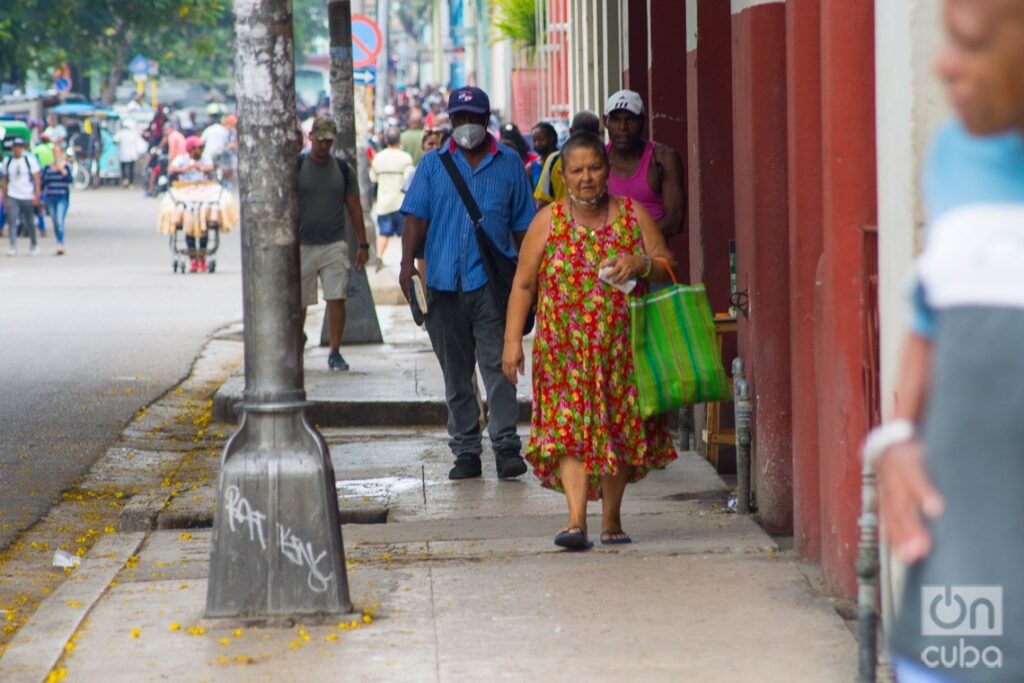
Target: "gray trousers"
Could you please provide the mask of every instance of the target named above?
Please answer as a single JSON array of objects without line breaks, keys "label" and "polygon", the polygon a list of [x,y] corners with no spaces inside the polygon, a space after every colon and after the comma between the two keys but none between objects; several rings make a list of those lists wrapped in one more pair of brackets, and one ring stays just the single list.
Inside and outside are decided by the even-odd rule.
[{"label": "gray trousers", "polygon": [[449,445],[455,455],[478,455],[483,451],[479,408],[473,386],[474,367],[479,364],[488,402],[488,431],[494,451],[511,450],[518,454],[521,448],[521,442],[516,430],[519,411],[515,388],[502,373],[501,364],[504,341],[505,315],[498,308],[487,286],[471,292],[446,292],[428,289],[425,326],[444,375],[448,418]]},{"label": "gray trousers", "polygon": [[29,235],[32,247],[37,246],[36,225],[36,219],[32,200],[25,200],[8,197],[5,203],[5,209],[7,216],[7,223],[9,230],[9,240],[12,248],[16,247],[19,217]]}]

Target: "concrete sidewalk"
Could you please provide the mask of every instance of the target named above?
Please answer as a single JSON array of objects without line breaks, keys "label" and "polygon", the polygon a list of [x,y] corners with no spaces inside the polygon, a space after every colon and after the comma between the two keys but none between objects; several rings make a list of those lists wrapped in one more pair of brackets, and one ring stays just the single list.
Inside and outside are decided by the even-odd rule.
[{"label": "concrete sidewalk", "polygon": [[[128,433],[150,432],[147,420],[163,419],[161,430],[183,429],[152,444],[155,452],[179,452],[184,463],[163,480],[175,493],[134,507],[151,520],[100,539],[65,583],[46,599],[0,658],[0,679],[7,681],[143,682],[148,681],[278,681],[296,677],[380,681],[849,681],[856,673],[856,642],[804,564],[785,553],[750,519],[726,512],[727,487],[707,463],[692,453],[628,489],[622,516],[635,544],[574,553],[559,550],[550,541],[565,518],[563,496],[540,488],[532,474],[510,482],[499,482],[486,458],[483,479],[451,483],[445,478],[451,460],[443,427],[324,427],[338,483],[341,510],[379,509],[378,524],[343,524],[350,591],[359,613],[274,627],[207,620],[203,618],[217,449],[232,426],[201,423],[202,432],[155,404]],[[422,402],[435,401],[441,389],[425,337],[402,320],[399,309],[380,309],[387,344],[365,353],[381,374],[389,367],[405,369],[386,379],[390,387]],[[354,372],[324,374],[323,383],[344,382],[352,394],[369,379],[353,383],[363,354],[344,349]],[[307,385],[314,396],[319,365],[326,367],[323,349],[307,349]],[[124,478],[134,474],[131,461],[121,463]],[[588,520],[594,536],[600,528],[599,515]],[[99,463],[109,479],[117,464]],[[181,444],[195,432],[193,449]]]}]

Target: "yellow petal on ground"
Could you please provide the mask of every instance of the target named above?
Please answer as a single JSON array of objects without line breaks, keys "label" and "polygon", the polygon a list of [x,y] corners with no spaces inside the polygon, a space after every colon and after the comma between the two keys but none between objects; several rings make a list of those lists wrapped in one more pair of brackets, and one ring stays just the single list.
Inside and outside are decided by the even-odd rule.
[{"label": "yellow petal on ground", "polygon": [[69,607],[76,608],[80,608],[85,606],[81,603],[81,602],[71,599],[73,600],[67,600],[67,604]]},{"label": "yellow petal on ground", "polygon": [[296,649],[301,648],[302,644],[302,640],[297,640],[290,642],[288,645],[289,648]]},{"label": "yellow petal on ground", "polygon": [[222,664],[226,664],[230,661],[228,657],[224,656],[221,656],[216,659],[217,663]]},{"label": "yellow petal on ground", "polygon": [[180,624],[176,622],[172,622],[169,626],[169,630],[173,632],[174,631],[178,631],[182,628]]},{"label": "yellow petal on ground", "polygon": [[183,532],[179,534],[179,540],[182,541],[187,541],[192,540],[192,535],[189,533]]},{"label": "yellow petal on ground", "polygon": [[130,637],[133,639],[138,639],[141,633],[141,632],[139,628],[133,628],[130,633]]},{"label": "yellow petal on ground", "polygon": [[371,624],[373,621],[373,617],[368,614],[364,614],[362,618],[364,624]]},{"label": "yellow petal on ground", "polygon": [[222,637],[219,642],[222,646],[226,646],[230,644],[230,638],[226,637]]},{"label": "yellow petal on ground", "polygon": [[330,642],[334,641],[338,639],[338,635],[335,633],[328,633],[325,637],[326,641]]},{"label": "yellow petal on ground", "polygon": [[241,629],[235,629],[233,632],[233,636],[236,638],[241,638],[245,632]]}]

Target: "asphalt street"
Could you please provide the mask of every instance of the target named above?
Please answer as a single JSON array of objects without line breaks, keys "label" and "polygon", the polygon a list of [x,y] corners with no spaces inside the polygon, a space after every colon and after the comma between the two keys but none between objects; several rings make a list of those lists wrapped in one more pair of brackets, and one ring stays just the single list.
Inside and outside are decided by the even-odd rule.
[{"label": "asphalt street", "polygon": [[73,193],[67,221],[67,255],[55,256],[53,232],[40,241],[41,255],[28,256],[28,239],[19,239],[19,256],[6,257],[8,242],[6,229],[0,249],[0,549],[6,546],[16,534],[44,515],[54,500],[101,455],[135,413],[183,379],[207,337],[222,326],[242,319],[240,238],[237,230],[223,238],[215,274],[174,274],[167,238],[156,232],[157,200],[143,198],[141,191],[105,188]]}]

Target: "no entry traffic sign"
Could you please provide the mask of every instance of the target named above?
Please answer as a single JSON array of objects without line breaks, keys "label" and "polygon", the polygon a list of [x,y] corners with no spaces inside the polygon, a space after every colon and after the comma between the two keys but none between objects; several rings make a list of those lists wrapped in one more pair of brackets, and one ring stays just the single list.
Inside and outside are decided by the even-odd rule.
[{"label": "no entry traffic sign", "polygon": [[353,67],[357,69],[374,65],[382,48],[382,36],[379,26],[371,19],[363,15],[352,15],[352,24]]}]

